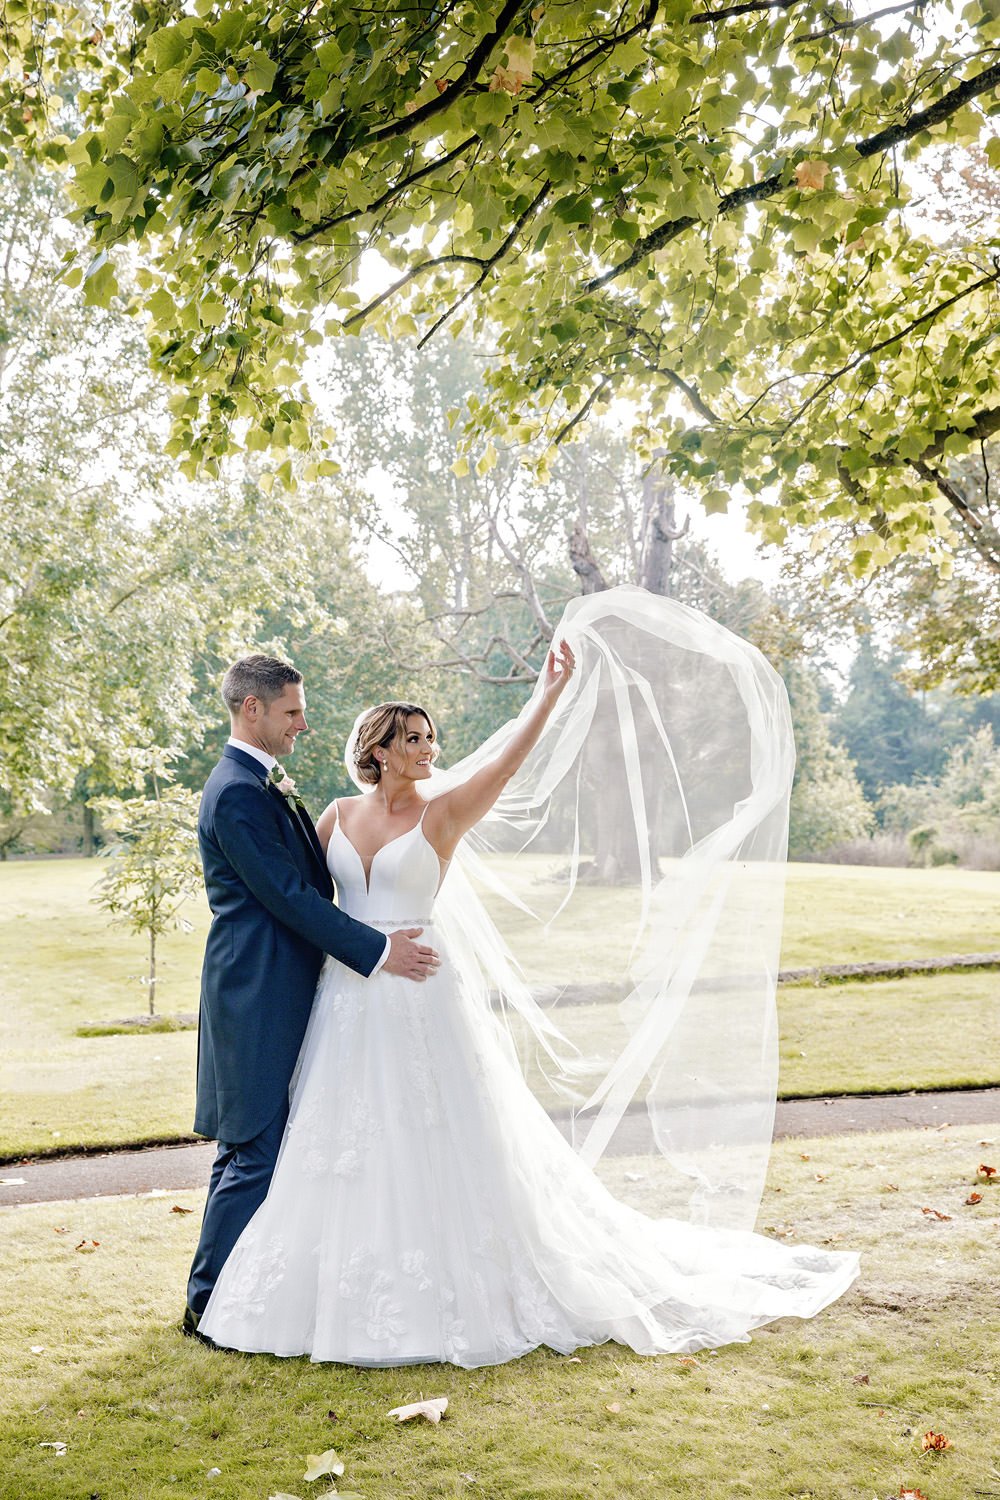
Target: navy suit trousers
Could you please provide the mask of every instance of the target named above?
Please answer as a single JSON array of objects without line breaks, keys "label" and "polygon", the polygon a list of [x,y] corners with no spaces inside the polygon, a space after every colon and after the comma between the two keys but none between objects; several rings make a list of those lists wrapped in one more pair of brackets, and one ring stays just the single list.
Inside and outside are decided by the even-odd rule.
[{"label": "navy suit trousers", "polygon": [[249,1141],[236,1144],[218,1143],[217,1155],[213,1165],[199,1243],[192,1266],[188,1285],[187,1304],[198,1316],[203,1312],[219,1274],[242,1232],[266,1196],[276,1162],[288,1113],[287,1101],[265,1128]]}]

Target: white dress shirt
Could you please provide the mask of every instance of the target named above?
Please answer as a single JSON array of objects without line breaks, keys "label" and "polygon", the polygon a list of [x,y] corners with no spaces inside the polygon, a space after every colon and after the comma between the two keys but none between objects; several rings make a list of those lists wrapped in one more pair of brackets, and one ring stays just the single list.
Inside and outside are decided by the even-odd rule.
[{"label": "white dress shirt", "polygon": [[[276,757],[231,735],[227,743],[253,758],[261,764],[269,774],[277,763]],[[389,955],[391,947],[391,940],[387,935],[383,953],[371,971],[368,977],[373,978],[383,966]]]},{"label": "white dress shirt", "polygon": [[263,765],[269,775],[277,763],[277,758],[259,748],[249,744],[232,735],[227,740],[228,745],[237,748]]}]

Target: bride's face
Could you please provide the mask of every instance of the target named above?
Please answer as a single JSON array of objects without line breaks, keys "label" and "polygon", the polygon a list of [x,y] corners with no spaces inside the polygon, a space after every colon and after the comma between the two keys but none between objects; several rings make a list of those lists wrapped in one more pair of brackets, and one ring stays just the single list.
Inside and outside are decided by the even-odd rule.
[{"label": "bride's face", "polygon": [[386,748],[387,769],[407,780],[421,780],[430,777],[434,746],[434,734],[429,723],[421,714],[409,714],[406,721],[406,731],[402,743],[395,743]]}]

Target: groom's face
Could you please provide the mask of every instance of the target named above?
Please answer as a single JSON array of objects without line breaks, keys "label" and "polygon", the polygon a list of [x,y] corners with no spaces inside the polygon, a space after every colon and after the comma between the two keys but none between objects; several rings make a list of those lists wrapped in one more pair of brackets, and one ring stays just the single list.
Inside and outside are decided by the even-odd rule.
[{"label": "groom's face", "polygon": [[267,704],[257,699],[246,701],[245,710],[253,704],[253,726],[259,746],[280,761],[292,752],[298,735],[309,730],[305,715],[306,703],[302,684],[287,684],[281,695]]}]

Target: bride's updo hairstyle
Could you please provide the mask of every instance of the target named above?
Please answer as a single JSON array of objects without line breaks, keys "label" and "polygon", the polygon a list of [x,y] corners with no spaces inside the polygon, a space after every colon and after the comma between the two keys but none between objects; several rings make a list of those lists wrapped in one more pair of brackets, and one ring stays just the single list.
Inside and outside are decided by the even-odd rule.
[{"label": "bride's updo hairstyle", "polygon": [[431,753],[432,760],[437,758],[438,750],[435,724],[426,709],[414,703],[393,701],[372,707],[358,723],[353,753],[358,779],[366,785],[377,785],[381,775],[381,766],[375,754],[376,750],[403,746],[407,731],[407,718],[411,715],[421,715],[430,726],[434,741]]}]

